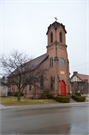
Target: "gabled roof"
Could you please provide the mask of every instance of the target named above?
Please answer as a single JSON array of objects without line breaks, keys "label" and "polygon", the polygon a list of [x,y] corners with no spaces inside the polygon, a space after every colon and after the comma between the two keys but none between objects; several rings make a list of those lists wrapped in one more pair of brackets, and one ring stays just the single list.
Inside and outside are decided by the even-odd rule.
[{"label": "gabled roof", "polygon": [[89,75],[79,74],[77,74],[78,77],[83,80],[83,81],[87,79],[89,84]]},{"label": "gabled roof", "polygon": [[[34,59],[29,61],[27,63],[26,62],[24,67],[23,65],[23,72],[26,71],[27,71],[27,72],[32,70],[36,68],[38,67],[36,66],[38,66],[48,58],[48,57],[47,53],[44,54]],[[14,72],[7,77],[10,77],[14,75],[17,75],[18,74],[18,70],[17,69],[13,71]],[[20,66],[19,69],[20,70],[22,70]]]},{"label": "gabled roof", "polygon": [[52,25],[55,30],[59,27],[62,26],[66,34],[68,32],[65,30],[65,26],[63,24],[56,21],[53,23],[49,25],[51,26],[49,26],[46,34],[48,34],[50,28]]},{"label": "gabled roof", "polygon": [[1,86],[8,86],[6,83],[2,82],[0,82]]},{"label": "gabled roof", "polygon": [[89,84],[89,75],[81,74],[79,74],[76,72],[75,71],[71,78],[72,79],[74,75],[75,77],[75,75],[83,81],[85,81],[87,78]]},{"label": "gabled roof", "polygon": [[36,58],[31,61],[30,61],[27,63],[29,67],[30,64],[32,64],[32,66],[36,67],[40,64],[47,58],[48,58],[48,55],[46,53]]}]

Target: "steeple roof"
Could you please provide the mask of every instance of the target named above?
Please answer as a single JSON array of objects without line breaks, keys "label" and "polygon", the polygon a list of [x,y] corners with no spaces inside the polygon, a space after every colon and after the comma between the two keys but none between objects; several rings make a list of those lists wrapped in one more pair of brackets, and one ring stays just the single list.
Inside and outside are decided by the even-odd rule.
[{"label": "steeple roof", "polygon": [[48,34],[48,32],[51,26],[53,26],[53,27],[55,30],[59,27],[62,26],[66,34],[68,32],[65,30],[65,26],[63,24],[56,21],[54,23],[50,24],[50,26],[49,26],[46,34]]}]

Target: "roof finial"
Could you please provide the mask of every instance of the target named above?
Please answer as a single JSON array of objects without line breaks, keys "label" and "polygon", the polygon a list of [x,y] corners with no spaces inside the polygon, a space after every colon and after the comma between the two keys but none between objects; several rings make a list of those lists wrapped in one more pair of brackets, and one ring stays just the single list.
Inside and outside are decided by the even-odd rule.
[{"label": "roof finial", "polygon": [[54,18],[56,22],[58,20],[56,16],[55,18]]}]

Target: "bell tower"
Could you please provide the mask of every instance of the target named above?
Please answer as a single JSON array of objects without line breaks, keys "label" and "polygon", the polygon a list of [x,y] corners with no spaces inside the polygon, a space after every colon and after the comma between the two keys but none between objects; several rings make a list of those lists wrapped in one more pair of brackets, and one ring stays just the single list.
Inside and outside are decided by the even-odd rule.
[{"label": "bell tower", "polygon": [[[57,94],[61,94],[65,96],[66,96],[70,94],[70,90],[69,73],[69,62],[67,53],[66,36],[67,31],[66,30],[64,25],[63,24],[56,21],[54,23],[50,24],[50,27],[49,25],[46,35],[47,33],[47,47],[46,45],[47,49],[47,55],[49,55],[49,57],[50,61],[49,59],[50,64],[49,65],[50,70],[50,74],[53,78],[53,92],[56,97]],[[51,64],[54,66],[50,66]]]}]

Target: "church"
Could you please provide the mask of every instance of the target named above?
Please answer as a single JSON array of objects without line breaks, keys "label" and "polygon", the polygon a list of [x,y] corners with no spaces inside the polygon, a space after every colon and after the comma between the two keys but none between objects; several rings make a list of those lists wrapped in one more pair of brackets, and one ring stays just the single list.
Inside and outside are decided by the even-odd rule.
[{"label": "church", "polygon": [[[40,88],[40,89],[37,88],[35,93],[35,97],[38,98],[43,94],[43,86],[46,86],[47,89],[49,89],[49,92],[54,94],[54,97],[59,94],[61,94],[65,96],[70,96],[71,92],[71,88],[69,76],[69,63],[67,51],[66,38],[66,34],[67,32],[64,25],[63,24],[56,21],[49,25],[46,35],[47,33],[47,44],[46,49],[47,47],[47,52],[44,54],[32,60],[33,62],[36,66],[39,65],[43,64],[45,66],[49,68],[49,70],[47,72],[47,76],[48,80],[44,80],[46,81],[44,83],[41,79]],[[34,95],[34,86],[28,85],[24,90],[23,92],[25,97],[33,97]],[[12,92],[16,92],[12,86]]]}]

